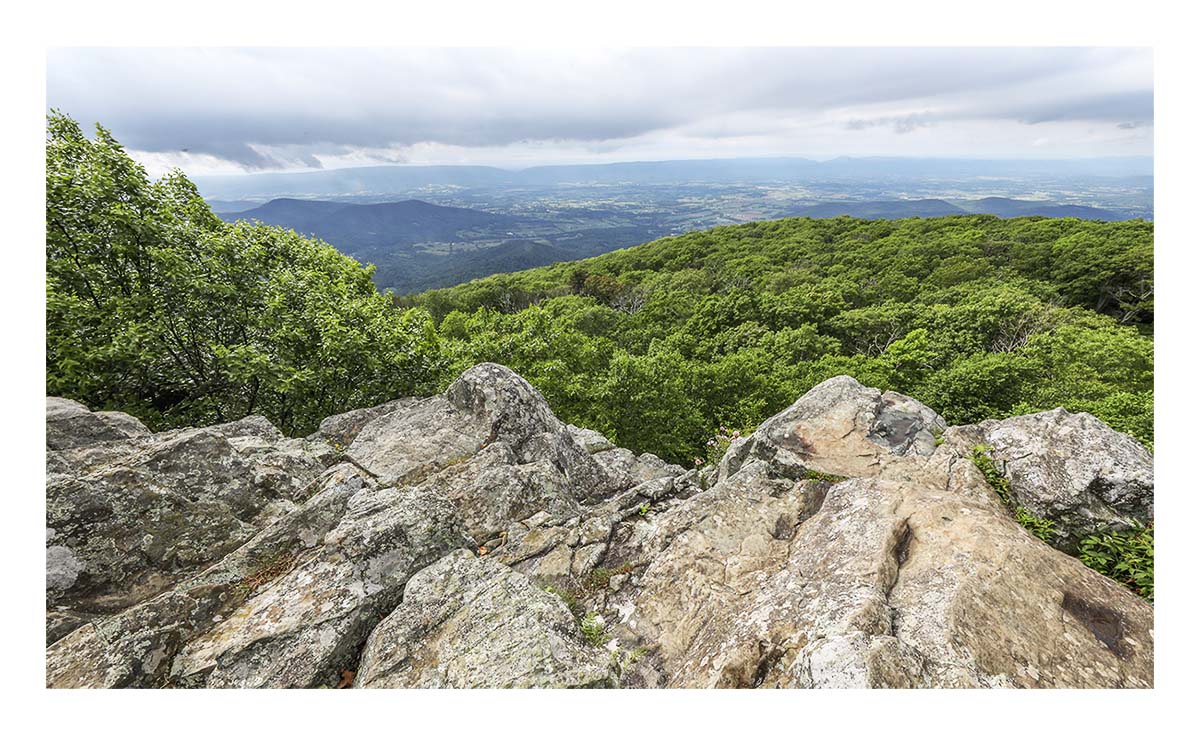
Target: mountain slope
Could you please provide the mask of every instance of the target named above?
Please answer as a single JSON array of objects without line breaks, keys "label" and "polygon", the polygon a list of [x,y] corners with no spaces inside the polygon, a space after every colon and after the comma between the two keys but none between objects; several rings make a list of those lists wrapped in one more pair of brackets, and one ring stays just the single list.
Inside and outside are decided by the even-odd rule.
[{"label": "mountain slope", "polygon": [[442,206],[416,200],[377,204],[352,204],[324,201],[288,199],[275,199],[255,209],[219,215],[227,221],[256,220],[317,236],[353,255],[363,250],[375,248],[394,248],[418,243],[457,241],[485,237],[503,237],[509,229],[520,225],[520,218],[464,208]]},{"label": "mountain slope", "polygon": [[398,300],[400,305],[426,307],[433,315],[459,368],[484,360],[503,361],[529,377],[568,422],[600,428],[622,444],[680,462],[699,456],[716,427],[753,427],[803,389],[838,373],[914,396],[954,422],[966,423],[1059,406],[1092,414],[1149,444],[1153,441],[1153,225],[1145,221],[1108,222],[963,214],[949,217],[888,220],[794,218],[723,227],[663,239],[589,259],[487,278]]},{"label": "mountain slope", "polygon": [[1076,205],[1066,205],[1050,202],[1028,201],[999,197],[989,197],[984,199],[963,201],[957,203],[962,210],[973,213],[990,214],[1002,217],[1040,216],[1049,217],[1076,217],[1082,219],[1112,221],[1119,221],[1127,218],[1113,212],[1095,207]]}]

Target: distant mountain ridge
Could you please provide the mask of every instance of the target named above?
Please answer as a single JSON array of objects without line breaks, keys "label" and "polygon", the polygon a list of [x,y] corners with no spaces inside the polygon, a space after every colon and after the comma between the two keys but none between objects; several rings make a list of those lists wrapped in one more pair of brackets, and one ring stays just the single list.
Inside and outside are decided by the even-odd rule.
[{"label": "distant mountain ridge", "polygon": [[256,220],[268,224],[278,225],[316,236],[351,252],[365,248],[388,248],[427,242],[445,242],[468,238],[465,233],[502,237],[510,235],[507,229],[522,225],[522,218],[457,207],[449,207],[416,200],[377,204],[356,204],[315,200],[280,198],[246,211],[219,214],[225,221]]},{"label": "distant mountain ridge", "polygon": [[828,202],[798,207],[794,215],[818,218],[848,216],[866,219],[900,219],[910,217],[936,217],[963,214],[989,214],[1003,218],[1038,216],[1055,218],[1072,217],[1088,220],[1121,221],[1130,217],[1105,209],[1080,205],[1067,205],[1043,201],[1019,200],[1000,197],[988,197],[976,200],[956,200],[952,202],[940,199]]},{"label": "distant mountain ridge", "polygon": [[290,229],[322,239],[362,262],[376,264],[375,282],[381,287],[407,292],[454,284],[495,273],[519,270],[585,257],[642,240],[612,239],[613,245],[572,244],[567,248],[529,235],[546,231],[546,223],[530,218],[433,204],[415,199],[374,205],[286,198],[279,198],[246,211],[217,213],[224,221],[257,221]]},{"label": "distant mountain ridge", "polygon": [[536,166],[522,169],[467,165],[400,165],[361,167],[290,173],[269,173],[193,177],[206,199],[233,200],[288,196],[316,198],[413,191],[430,186],[481,188],[500,186],[548,186],[575,183],[606,184],[624,183],[633,184],[783,182],[868,178],[1007,177],[1020,176],[1153,177],[1153,160],[1149,157],[1120,157],[1064,160],[1042,159],[1017,160],[874,157],[844,157],[823,161],[792,157],[701,159]]},{"label": "distant mountain ridge", "polygon": [[[279,198],[245,211],[218,213],[226,221],[248,220],[286,227],[305,235],[316,236],[361,261],[376,265],[375,282],[381,287],[408,293],[457,284],[476,278],[584,258],[655,239],[670,232],[654,225],[596,227],[563,221],[550,211],[539,216],[503,214],[462,207],[445,206],[414,199],[387,203],[367,204],[288,198]],[[994,197],[972,200],[931,199],[823,202],[798,206],[782,214],[789,216],[820,218],[847,216],[865,219],[898,219],[987,213],[1004,218],[1025,216],[1070,217],[1091,220],[1117,221],[1129,218],[1116,212],[1092,207]],[[595,224],[603,222],[603,211],[584,213],[599,218]]]}]

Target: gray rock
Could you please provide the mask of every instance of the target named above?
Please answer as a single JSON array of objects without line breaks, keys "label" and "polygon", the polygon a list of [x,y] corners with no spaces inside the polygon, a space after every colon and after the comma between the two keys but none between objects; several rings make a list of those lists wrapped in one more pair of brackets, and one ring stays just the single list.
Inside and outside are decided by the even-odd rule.
[{"label": "gray rock", "polygon": [[445,502],[413,488],[379,488],[351,465],[339,465],[323,475],[318,491],[305,503],[211,567],[173,589],[108,618],[78,628],[47,649],[47,685],[59,687],[120,686],[299,687],[337,684],[342,669],[354,669],[356,655],[373,626],[399,601],[404,582],[415,571],[465,543]]},{"label": "gray rock", "polygon": [[506,444],[496,442],[466,461],[447,469],[424,482],[422,486],[451,502],[470,536],[480,544],[506,530],[512,522],[528,518],[538,512],[545,512],[550,518],[563,519],[580,513],[580,506],[574,497],[568,477],[547,460],[519,464]]},{"label": "gray rock", "polygon": [[567,428],[574,440],[590,454],[594,454],[600,452],[614,449],[617,447],[601,433],[593,430],[577,427],[573,425],[567,425]]},{"label": "gray rock", "polygon": [[1011,484],[1012,502],[1056,523],[1057,544],[1067,548],[1084,535],[1102,531],[1130,529],[1153,521],[1154,460],[1148,451],[1132,437],[1115,431],[1088,413],[1072,413],[1059,409],[952,429],[949,439],[990,446],[989,455]]},{"label": "gray rock", "polygon": [[91,412],[84,405],[72,400],[58,397],[46,397],[46,438],[47,448],[52,450],[73,448],[101,442],[120,440],[150,434],[149,430],[136,418],[120,412]]},{"label": "gray rock", "polygon": [[609,651],[586,644],[574,617],[559,598],[538,588],[528,578],[496,562],[458,550],[413,576],[406,586],[402,603],[375,628],[367,642],[355,682],[356,687],[487,688],[546,688],[608,687],[616,684],[617,668]]},{"label": "gray rock", "polygon": [[818,384],[788,408],[765,422],[750,436],[732,444],[720,462],[718,481],[734,474],[749,457],[767,460],[777,475],[802,480],[813,472],[851,477],[876,475],[884,465],[899,457],[932,455],[936,445],[936,435],[946,428],[945,421],[931,409],[909,397],[864,386],[849,376],[837,376]]},{"label": "gray rock", "polygon": [[381,405],[358,409],[326,418],[321,423],[317,432],[308,438],[327,442],[342,450],[351,444],[365,425],[375,419],[395,412],[404,410],[418,403],[421,399],[413,397],[406,397],[397,399]]},{"label": "gray rock", "polygon": [[[47,525],[54,535],[47,543],[47,604],[68,618],[115,612],[153,596],[237,548],[254,534],[259,525],[280,515],[263,512],[273,504],[301,499],[310,483],[323,469],[322,461],[284,438],[265,417],[248,417],[239,421],[200,429],[185,429],[152,434],[127,429],[124,437],[48,450]],[[108,414],[93,414],[74,402],[49,400],[57,426],[89,426],[99,419],[117,427]]]},{"label": "gray rock", "polygon": [[629,488],[650,480],[661,478],[671,478],[684,474],[684,469],[680,466],[668,463],[651,454],[637,455],[623,447],[599,452],[592,456],[608,479],[608,485],[613,488]]},{"label": "gray rock", "polygon": [[523,379],[508,369],[495,364],[481,364],[467,371],[447,389],[445,394],[424,400],[404,410],[383,415],[367,423],[347,450],[349,457],[387,484],[410,483],[420,480],[448,466],[465,461],[490,444],[502,441],[516,453],[534,435],[561,430],[564,426],[553,416],[541,395]]},{"label": "gray rock", "polygon": [[[555,418],[537,391],[505,367],[487,364],[470,369],[442,395],[330,423],[345,438],[357,430],[344,463],[322,470],[341,455],[324,440],[287,440],[259,416],[219,426],[80,443],[48,451],[47,684],[53,687],[131,686],[286,687],[338,686],[356,671],[355,686],[922,687],[1153,687],[1153,609],[1126,589],[1039,540],[1019,526],[969,458],[973,443],[990,443],[1019,503],[1059,519],[1064,528],[1114,527],[1152,518],[1152,469],[1146,452],[1089,416],[1055,412],[948,430],[935,413],[907,397],[866,388],[845,376],[827,381],[729,448],[718,467],[691,471],[610,445]],[[577,617],[587,612],[612,638],[603,649],[586,645]],[[83,407],[61,404],[55,410],[96,426]]]}]

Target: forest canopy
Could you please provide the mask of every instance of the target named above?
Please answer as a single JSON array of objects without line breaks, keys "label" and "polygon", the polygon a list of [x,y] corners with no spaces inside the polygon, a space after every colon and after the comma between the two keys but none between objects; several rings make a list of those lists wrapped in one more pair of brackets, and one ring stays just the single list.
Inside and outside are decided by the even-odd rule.
[{"label": "forest canopy", "polygon": [[531,380],[565,419],[603,431],[620,444],[683,461],[695,456],[715,427],[748,429],[785,407],[818,382],[844,372],[866,384],[913,395],[958,424],[1066,406],[1070,411],[1086,411],[1153,446],[1153,225],[1143,220],[1115,223],[1043,218],[1002,219],[979,215],[893,221],[788,219],[725,227],[673,237],[586,260],[493,277],[396,301],[428,309],[436,320],[453,371],[484,359],[504,362]]},{"label": "forest canopy", "polygon": [[310,432],[323,417],[355,406],[379,403],[401,394],[430,392],[444,371],[432,320],[421,310],[398,311],[371,283],[371,271],[328,245],[276,227],[223,223],[212,213],[191,182],[178,171],[153,182],[101,126],[90,140],[68,116],[51,114],[46,143],[47,393],[78,399],[92,408],[124,410],[159,428],[233,420],[254,413],[267,415],[286,433]]},{"label": "forest canopy", "polygon": [[153,182],[103,127],[90,140],[73,120],[57,113],[49,117],[47,140],[47,392],[134,414],[155,428],[229,420],[263,413],[291,435],[309,432],[328,414],[443,388],[463,369],[483,360],[504,363],[532,381],[563,420],[602,431],[620,445],[690,464],[717,427],[748,429],[785,407],[822,379],[846,373],[866,384],[910,394],[942,413],[952,425],[1052,408],[1086,411],[1153,446],[1153,224],[1141,220],[1116,223],[975,215],[893,221],[786,219],[719,228],[664,239],[598,257],[497,276],[410,297],[380,295],[371,283],[371,270],[331,246],[276,227],[221,223],[181,172]]}]

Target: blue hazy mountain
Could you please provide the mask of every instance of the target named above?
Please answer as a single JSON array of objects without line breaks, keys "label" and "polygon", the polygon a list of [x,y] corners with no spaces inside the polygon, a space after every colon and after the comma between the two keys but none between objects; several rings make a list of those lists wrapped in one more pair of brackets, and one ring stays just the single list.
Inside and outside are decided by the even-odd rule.
[{"label": "blue hazy mountain", "polygon": [[245,220],[283,226],[304,234],[315,235],[353,254],[360,250],[380,248],[394,248],[418,243],[451,242],[512,237],[512,229],[529,225],[523,218],[496,214],[466,208],[443,206],[416,200],[375,204],[365,204],[281,198],[242,212],[219,214],[226,221]]},{"label": "blue hazy mountain", "polygon": [[[515,206],[521,214],[507,214],[415,200],[366,204],[337,201],[279,198],[241,212],[222,212],[219,216],[229,221],[246,220],[278,225],[326,240],[346,254],[376,265],[375,283],[405,293],[456,284],[473,278],[586,257],[645,242],[664,235],[709,227],[727,221],[712,215],[711,207],[728,207],[727,199],[745,191],[732,187],[717,187],[710,204],[694,202],[698,185],[691,185],[676,203],[649,201],[621,204],[553,206],[519,201]],[[808,203],[777,209],[757,209],[755,220],[792,216],[820,218],[847,216],[869,219],[895,219],[988,213],[1002,217],[1032,216],[1081,218],[1113,221],[1131,218],[1125,214],[1094,207],[996,197],[971,200],[918,199],[855,201],[849,200]],[[617,186],[617,196],[632,196],[639,189]],[[594,190],[586,187],[579,196],[587,196]]]},{"label": "blue hazy mountain", "polygon": [[961,214],[989,214],[1004,218],[1029,216],[1052,217],[1071,217],[1090,220],[1117,221],[1131,218],[1115,212],[1090,206],[1060,204],[1042,201],[1028,201],[996,197],[989,197],[976,200],[960,200],[953,203],[938,199],[853,202],[826,202],[797,208],[794,213],[798,216],[817,218],[848,216],[866,219],[901,219],[909,217],[934,217]]}]

